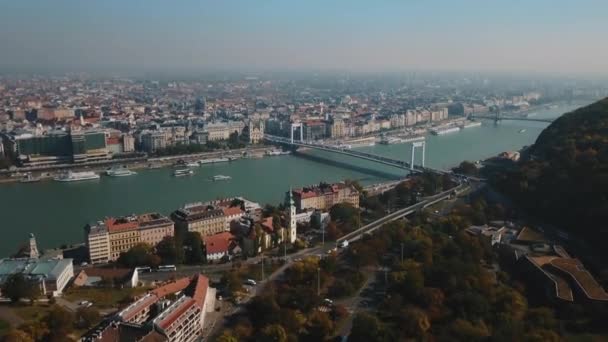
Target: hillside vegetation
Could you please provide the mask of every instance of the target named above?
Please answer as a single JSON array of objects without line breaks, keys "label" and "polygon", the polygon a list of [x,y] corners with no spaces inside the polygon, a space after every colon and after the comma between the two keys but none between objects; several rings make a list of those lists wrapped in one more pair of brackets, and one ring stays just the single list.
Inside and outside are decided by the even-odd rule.
[{"label": "hillside vegetation", "polygon": [[527,151],[518,165],[511,170],[499,173],[493,177],[495,185],[515,200],[532,214],[540,217],[570,232],[589,237],[589,241],[601,241],[608,236],[608,98],[565,114],[554,122],[542,132],[533,146]]}]

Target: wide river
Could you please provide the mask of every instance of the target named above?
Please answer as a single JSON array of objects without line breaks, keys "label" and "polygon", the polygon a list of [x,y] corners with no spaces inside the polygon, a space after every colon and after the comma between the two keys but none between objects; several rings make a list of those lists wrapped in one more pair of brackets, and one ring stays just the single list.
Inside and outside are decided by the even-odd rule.
[{"label": "wide river", "polygon": [[[378,183],[404,176],[404,170],[332,153],[308,150],[296,155],[239,160],[229,163],[206,165],[196,169],[193,177],[176,178],[171,176],[172,169],[140,170],[137,176],[115,178],[103,177],[99,180],[74,183],[47,182],[23,184],[19,183],[0,185],[0,257],[13,253],[19,246],[27,241],[28,233],[35,233],[40,248],[57,247],[64,243],[81,243],[84,238],[83,226],[88,222],[111,216],[156,211],[167,214],[186,203],[230,196],[242,196],[261,203],[279,204],[289,187],[296,187],[324,181],[331,182],[349,179],[357,180],[364,184]],[[477,160],[489,157],[504,151],[517,150],[534,142],[547,123],[516,121],[504,121],[496,125],[488,120],[482,126],[440,136],[426,136],[426,165],[437,168],[449,168],[464,160]],[[409,160],[411,144],[383,145],[377,144],[360,150],[386,156]],[[554,118],[581,105],[562,105],[557,108],[537,110],[534,118]],[[218,174],[232,176],[230,181],[209,181],[210,177]]]}]

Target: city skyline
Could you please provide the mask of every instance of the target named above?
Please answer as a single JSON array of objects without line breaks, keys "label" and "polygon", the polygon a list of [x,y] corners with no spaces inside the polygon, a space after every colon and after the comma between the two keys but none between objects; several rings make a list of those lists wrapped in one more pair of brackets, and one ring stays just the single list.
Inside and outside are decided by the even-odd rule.
[{"label": "city skyline", "polygon": [[30,1],[6,2],[0,5],[0,44],[3,48],[0,71],[140,71],[271,70],[405,71],[413,70],[527,72],[599,75],[608,75],[608,48],[601,44],[602,34],[608,28],[601,15],[608,10],[608,4],[592,0],[571,3],[566,1],[470,1],[383,1],[375,3],[360,1],[336,1],[328,4],[317,1],[296,2],[231,0],[219,2],[180,2],[179,6],[155,1],[120,3],[116,1],[96,2],[56,1],[48,4]]}]

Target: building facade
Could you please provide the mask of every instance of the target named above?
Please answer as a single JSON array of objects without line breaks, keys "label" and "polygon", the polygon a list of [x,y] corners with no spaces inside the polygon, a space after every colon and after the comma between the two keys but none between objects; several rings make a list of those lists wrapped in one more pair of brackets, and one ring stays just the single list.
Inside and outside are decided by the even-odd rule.
[{"label": "building facade", "polygon": [[327,210],[337,203],[349,203],[355,207],[359,207],[359,192],[352,186],[341,183],[330,184],[322,183],[321,184],[293,190],[292,192],[295,204],[298,211],[303,211],[308,209]]},{"label": "building facade", "polygon": [[147,214],[127,216],[116,218],[110,218],[90,224],[85,227],[86,242],[89,252],[89,259],[92,264],[105,263],[117,260],[121,254],[138,244],[145,243],[151,246],[155,246],[166,237],[174,235],[174,222],[162,215],[157,213],[147,213]]}]

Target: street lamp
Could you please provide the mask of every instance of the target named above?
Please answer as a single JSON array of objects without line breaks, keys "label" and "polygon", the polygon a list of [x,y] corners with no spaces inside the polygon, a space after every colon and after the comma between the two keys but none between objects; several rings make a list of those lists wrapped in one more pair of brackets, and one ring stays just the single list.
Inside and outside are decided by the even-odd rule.
[{"label": "street lamp", "polygon": [[320,267],[317,267],[317,296],[320,296]]}]

